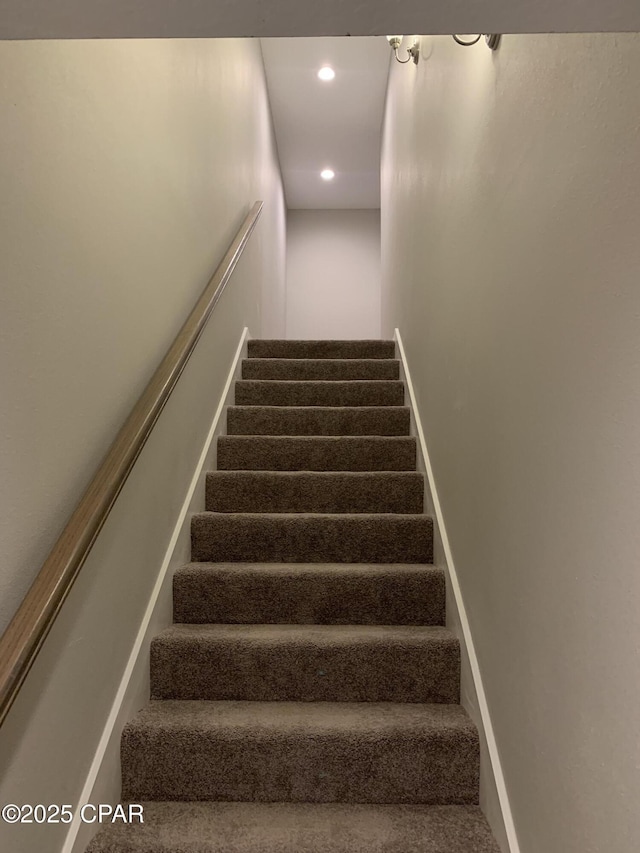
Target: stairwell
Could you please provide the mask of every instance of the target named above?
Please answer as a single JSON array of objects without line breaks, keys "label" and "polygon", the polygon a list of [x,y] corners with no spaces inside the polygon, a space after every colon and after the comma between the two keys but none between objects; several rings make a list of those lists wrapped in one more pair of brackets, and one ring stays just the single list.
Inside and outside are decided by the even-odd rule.
[{"label": "stairwell", "polygon": [[433,521],[423,513],[424,478],[416,470],[416,450],[393,341],[264,341],[250,341],[227,421],[228,434],[218,439],[218,470],[206,476],[206,511],[192,519],[192,561],[174,576],[174,625],[155,639],[151,649],[151,702],[126,726],[122,738],[122,799],[145,804],[144,825],[112,826],[99,832],[87,853],[418,853],[498,853],[479,806],[479,744],[477,730],[460,704],[460,650],[458,641],[445,627],[445,578],[432,564]]}]

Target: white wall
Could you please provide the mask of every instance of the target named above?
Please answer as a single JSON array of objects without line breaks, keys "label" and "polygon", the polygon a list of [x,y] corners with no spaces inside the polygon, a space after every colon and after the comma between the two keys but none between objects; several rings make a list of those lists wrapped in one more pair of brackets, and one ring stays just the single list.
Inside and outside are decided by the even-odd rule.
[{"label": "white wall", "polygon": [[253,201],[263,197],[264,269],[256,272],[256,292],[248,319],[257,336],[260,317],[258,280],[265,280],[265,331],[275,334],[284,327],[282,197],[257,44],[221,41],[98,42],[0,43],[2,150],[0,157],[0,256],[2,287],[0,294],[0,372],[3,470],[0,479],[0,539],[3,545],[3,569],[0,573],[0,627],[4,627],[34,576],[76,498],[219,261]]},{"label": "white wall", "polygon": [[363,339],[380,337],[381,274],[380,269],[380,210],[288,210],[287,217],[286,331],[289,339]]},{"label": "white wall", "polygon": [[[254,41],[0,42],[0,121],[4,136],[0,153],[0,397],[0,507],[2,623],[11,616],[116,432],[205,285],[254,200],[264,199],[264,212],[238,268],[114,510],[12,712],[0,731],[0,801],[75,803],[132,647],[244,325],[256,336],[284,334],[284,205],[259,45]],[[0,846],[14,851],[57,850],[65,826],[9,829],[0,824]],[[143,702],[144,684],[132,702]]]},{"label": "white wall", "polygon": [[496,55],[481,44],[465,50],[446,37],[424,38],[419,68],[392,66],[382,157],[383,332],[399,325],[406,347],[443,511],[468,613],[523,853],[631,853],[640,839],[638,705],[640,503],[638,433],[640,418],[640,270],[639,35],[553,36],[506,36]]}]

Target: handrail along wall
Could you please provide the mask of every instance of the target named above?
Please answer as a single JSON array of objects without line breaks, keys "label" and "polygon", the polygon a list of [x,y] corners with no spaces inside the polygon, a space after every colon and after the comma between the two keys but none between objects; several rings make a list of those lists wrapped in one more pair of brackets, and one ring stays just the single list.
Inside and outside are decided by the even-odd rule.
[{"label": "handrail along wall", "polygon": [[250,210],[225,255],[112,444],[27,593],[15,615],[0,639],[0,726],[10,709],[70,590],[152,430],[166,404],[235,268],[262,212],[263,202],[257,200]]}]

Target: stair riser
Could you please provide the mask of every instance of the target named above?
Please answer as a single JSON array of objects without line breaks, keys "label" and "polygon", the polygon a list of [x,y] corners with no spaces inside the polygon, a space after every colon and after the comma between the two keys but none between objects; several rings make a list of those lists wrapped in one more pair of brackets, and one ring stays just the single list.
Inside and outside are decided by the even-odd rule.
[{"label": "stair riser", "polygon": [[324,359],[393,359],[395,355],[395,345],[393,341],[366,340],[360,341],[303,341],[281,340],[249,340],[248,345],[248,358]]},{"label": "stair riser", "polygon": [[235,404],[243,406],[302,406],[324,407],[387,406],[402,406],[404,402],[404,385],[400,382],[369,381],[361,382],[305,382],[249,381],[239,380],[235,386]]},{"label": "stair riser", "polygon": [[218,439],[217,450],[217,465],[219,470],[316,471],[414,471],[416,467],[416,443],[414,438],[359,437],[311,437],[223,436]]},{"label": "stair riser", "polygon": [[400,407],[345,408],[296,407],[289,408],[279,407],[244,407],[234,406],[227,409],[227,434],[232,435],[299,435],[318,436],[322,435],[353,436],[379,435],[384,436],[408,436],[410,429],[410,413],[408,408]]},{"label": "stair riser", "polygon": [[399,474],[333,474],[237,472],[233,473],[211,472],[206,477],[206,509],[213,512],[276,513],[403,513],[419,514],[423,511],[423,476],[417,473]]},{"label": "stair riser", "polygon": [[291,733],[258,729],[239,739],[234,733],[200,731],[196,729],[155,731],[149,732],[125,728],[122,741],[123,800],[138,802],[142,800],[218,800],[227,801],[473,804],[478,802],[479,754],[477,737],[468,734],[425,731],[420,735],[395,731],[385,736],[351,734],[329,731]]},{"label": "stair riser", "polygon": [[270,562],[403,563],[430,563],[432,559],[432,520],[423,516],[380,515],[372,516],[279,516],[199,514],[192,518],[192,561]]},{"label": "stair riser", "polygon": [[445,625],[445,587],[444,574],[441,570],[426,566],[417,571],[405,574],[390,567],[382,573],[377,569],[368,573],[357,567],[346,567],[341,571],[311,572],[295,565],[290,567],[248,566],[246,571],[214,565],[185,567],[175,574],[173,587],[174,621],[178,623],[308,624],[407,625]]},{"label": "stair riser", "polygon": [[372,359],[368,360],[350,359],[335,360],[327,359],[245,359],[242,363],[242,378],[246,380],[322,381],[399,380],[399,364],[397,360]]},{"label": "stair riser", "polygon": [[156,699],[204,700],[387,702],[458,703],[460,665],[458,644],[454,642],[411,642],[381,645],[356,643],[330,647],[310,643],[280,642],[269,645],[246,642],[209,642],[192,639],[167,641],[159,638],[151,644],[151,698]]}]

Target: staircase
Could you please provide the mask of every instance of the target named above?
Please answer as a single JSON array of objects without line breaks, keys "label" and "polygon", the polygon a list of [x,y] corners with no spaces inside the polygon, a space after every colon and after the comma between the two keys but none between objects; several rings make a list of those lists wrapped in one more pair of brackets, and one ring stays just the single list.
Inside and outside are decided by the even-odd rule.
[{"label": "staircase", "polygon": [[192,519],[192,563],[178,570],[174,579],[174,625],[154,640],[151,650],[151,703],[126,726],[122,738],[122,798],[145,804],[145,824],[104,828],[89,846],[88,853],[498,853],[478,804],[479,748],[477,730],[459,703],[460,651],[457,639],[445,628],[445,584],[442,570],[432,567],[432,520],[423,513],[423,478],[416,470],[416,442],[409,434],[409,419],[393,341],[269,341],[251,340],[228,416],[228,435],[218,438],[218,470],[206,476],[206,511]]}]

